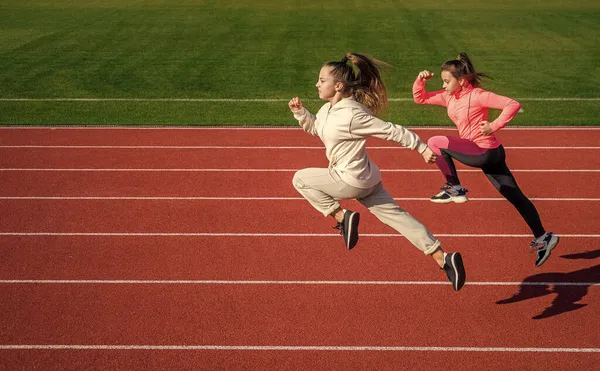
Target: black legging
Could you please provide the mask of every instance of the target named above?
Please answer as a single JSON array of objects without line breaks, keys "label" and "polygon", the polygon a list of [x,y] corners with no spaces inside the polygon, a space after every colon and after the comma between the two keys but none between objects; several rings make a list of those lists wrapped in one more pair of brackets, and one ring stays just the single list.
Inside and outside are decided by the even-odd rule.
[{"label": "black legging", "polygon": [[496,148],[486,150],[483,154],[477,155],[470,155],[458,152],[445,148],[440,149],[441,153],[451,172],[452,176],[447,177],[447,181],[451,184],[460,184],[456,169],[453,160],[454,159],[466,165],[482,169],[484,173],[497,190],[516,208],[527,224],[536,238],[542,236],[545,232],[538,213],[534,205],[522,192],[518,186],[515,179],[506,164],[506,154],[502,145]]}]

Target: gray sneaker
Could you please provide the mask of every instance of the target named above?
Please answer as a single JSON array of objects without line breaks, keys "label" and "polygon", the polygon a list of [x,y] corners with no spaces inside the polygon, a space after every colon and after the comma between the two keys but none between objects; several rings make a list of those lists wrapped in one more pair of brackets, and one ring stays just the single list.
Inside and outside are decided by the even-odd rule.
[{"label": "gray sneaker", "polygon": [[448,203],[452,202],[459,203],[463,203],[468,201],[466,194],[468,190],[462,187],[457,191],[451,184],[447,183],[446,185],[440,188],[441,192],[430,198],[431,202],[438,203]]},{"label": "gray sneaker", "polygon": [[533,241],[530,245],[530,251],[532,252],[537,249],[536,258],[536,266],[540,267],[549,257],[553,248],[555,248],[559,241],[559,237],[554,235],[552,232],[546,232],[546,233]]}]

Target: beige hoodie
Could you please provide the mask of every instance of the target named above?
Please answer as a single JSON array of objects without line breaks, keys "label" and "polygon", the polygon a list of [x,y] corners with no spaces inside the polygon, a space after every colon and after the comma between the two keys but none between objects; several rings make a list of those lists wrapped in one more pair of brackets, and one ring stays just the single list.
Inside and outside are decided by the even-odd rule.
[{"label": "beige hoodie", "polygon": [[423,153],[427,147],[416,134],[398,125],[384,121],[372,115],[368,109],[352,97],[341,99],[332,108],[330,103],[326,103],[315,116],[304,108],[294,113],[294,118],[298,120],[304,131],[312,135],[319,136],[325,146],[330,169],[335,169],[343,181],[352,186],[364,189],[371,188],[381,181],[380,169],[370,159],[366,150],[366,138],[372,136],[398,143],[403,146]]}]

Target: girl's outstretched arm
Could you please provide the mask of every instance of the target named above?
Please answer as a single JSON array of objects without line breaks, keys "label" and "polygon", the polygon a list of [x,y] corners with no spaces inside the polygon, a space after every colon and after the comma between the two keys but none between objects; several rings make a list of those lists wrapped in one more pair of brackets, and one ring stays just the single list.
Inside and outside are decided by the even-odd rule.
[{"label": "girl's outstretched arm", "polygon": [[350,136],[366,138],[371,136],[386,140],[395,142],[405,147],[415,150],[421,154],[428,148],[426,143],[422,142],[417,134],[402,126],[382,120],[364,111],[360,111],[354,113],[350,127]]}]

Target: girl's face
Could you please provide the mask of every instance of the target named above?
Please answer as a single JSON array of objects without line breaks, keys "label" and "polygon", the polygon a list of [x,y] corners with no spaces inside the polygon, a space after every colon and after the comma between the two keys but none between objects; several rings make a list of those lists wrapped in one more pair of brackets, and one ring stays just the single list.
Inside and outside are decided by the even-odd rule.
[{"label": "girl's face", "polygon": [[450,94],[455,94],[460,91],[462,88],[461,82],[462,83],[464,79],[461,78],[460,80],[455,78],[450,71],[445,70],[441,72],[441,76],[443,83],[443,89]]},{"label": "girl's face", "polygon": [[319,98],[323,100],[331,101],[335,97],[342,85],[340,82],[335,82],[333,76],[331,72],[332,67],[328,66],[323,66],[320,71],[318,80],[316,86],[318,90]]}]

